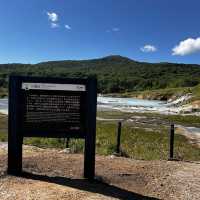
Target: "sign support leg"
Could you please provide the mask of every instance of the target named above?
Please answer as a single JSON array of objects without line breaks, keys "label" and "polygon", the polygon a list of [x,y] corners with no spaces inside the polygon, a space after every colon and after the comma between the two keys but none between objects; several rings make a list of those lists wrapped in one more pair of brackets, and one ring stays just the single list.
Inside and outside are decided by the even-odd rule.
[{"label": "sign support leg", "polygon": [[96,94],[97,87],[97,83],[95,79],[90,79],[87,90],[91,92],[87,94],[87,129],[85,137],[85,143],[84,162],[84,178],[90,179],[90,180],[94,179],[95,173],[95,156],[96,136],[96,110],[97,92]]},{"label": "sign support leg", "polygon": [[23,139],[18,136],[18,138],[16,133],[15,135],[10,133],[9,132],[8,145],[8,168],[7,173],[11,175],[20,175],[22,171],[22,147]]},{"label": "sign support leg", "polygon": [[9,105],[8,124],[8,166],[7,170],[8,174],[15,175],[19,175],[22,171],[22,150],[23,136],[21,135],[20,128],[20,118],[18,114],[20,112],[20,108],[19,106],[20,104],[18,96],[20,92],[20,82],[19,78],[15,77],[17,78],[11,76],[9,80]]},{"label": "sign support leg", "polygon": [[95,173],[95,138],[91,138],[91,134],[92,135],[94,134],[90,132],[91,133],[90,137],[90,139],[85,139],[85,144],[84,161],[84,178],[91,179],[91,180],[94,179]]}]

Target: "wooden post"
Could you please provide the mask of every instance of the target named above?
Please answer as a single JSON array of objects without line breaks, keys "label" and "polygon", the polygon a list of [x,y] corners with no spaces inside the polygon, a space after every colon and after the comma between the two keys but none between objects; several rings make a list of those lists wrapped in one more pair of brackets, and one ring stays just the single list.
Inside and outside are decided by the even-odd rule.
[{"label": "wooden post", "polygon": [[121,121],[118,122],[117,135],[117,139],[116,152],[118,154],[120,154],[121,138]]},{"label": "wooden post", "polygon": [[174,156],[174,124],[171,124],[170,130],[169,145],[169,159],[172,160]]}]

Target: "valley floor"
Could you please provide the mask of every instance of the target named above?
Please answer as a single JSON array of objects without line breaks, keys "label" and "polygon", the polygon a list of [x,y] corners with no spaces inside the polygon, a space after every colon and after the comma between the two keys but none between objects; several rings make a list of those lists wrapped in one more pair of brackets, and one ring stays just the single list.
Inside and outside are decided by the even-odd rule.
[{"label": "valley floor", "polygon": [[83,154],[67,154],[60,150],[50,149],[43,149],[31,146],[23,146],[23,168],[25,172],[22,177],[6,176],[7,154],[7,143],[0,143],[0,200],[9,200],[13,199],[20,200],[30,199],[34,200],[38,199],[47,200],[63,199],[76,200],[108,200],[115,199],[130,200],[151,199],[191,199],[195,200],[200,199],[200,162],[195,162],[159,161],[160,160],[148,161],[136,160],[112,156],[96,156],[96,175],[98,181],[90,182],[82,178],[83,166]]}]

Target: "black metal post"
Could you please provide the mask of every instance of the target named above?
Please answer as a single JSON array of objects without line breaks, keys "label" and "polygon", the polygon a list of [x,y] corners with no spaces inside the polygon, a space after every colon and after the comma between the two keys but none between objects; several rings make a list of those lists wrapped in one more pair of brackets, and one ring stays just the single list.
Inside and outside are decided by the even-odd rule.
[{"label": "black metal post", "polygon": [[174,124],[171,124],[170,130],[169,145],[169,159],[172,160],[174,156]]},{"label": "black metal post", "polygon": [[95,157],[96,137],[96,116],[97,96],[97,80],[95,79],[89,79],[89,81],[87,89],[88,93],[87,94],[87,123],[86,121],[87,126],[85,136],[85,143],[84,162],[84,178],[86,178],[92,180],[94,179],[95,173]]},{"label": "black metal post", "polygon": [[69,137],[65,138],[66,149],[67,148],[69,148],[69,144],[70,138]]},{"label": "black metal post", "polygon": [[117,133],[117,140],[116,153],[119,154],[120,153],[121,139],[121,122],[122,121],[118,122]]},{"label": "black metal post", "polygon": [[19,100],[18,96],[17,96],[19,92],[19,84],[18,79],[11,77],[10,76],[9,83],[9,106],[8,125],[8,166],[7,170],[8,174],[15,175],[20,175],[22,171],[22,151],[23,137],[20,131],[20,121],[19,117],[16,113],[20,113]]}]

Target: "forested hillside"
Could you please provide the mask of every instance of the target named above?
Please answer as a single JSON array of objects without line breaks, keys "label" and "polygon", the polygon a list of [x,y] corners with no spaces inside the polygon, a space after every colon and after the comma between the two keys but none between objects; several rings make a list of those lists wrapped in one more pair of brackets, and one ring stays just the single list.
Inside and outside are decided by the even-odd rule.
[{"label": "forested hillside", "polygon": [[39,76],[73,77],[78,77],[97,76],[98,80],[98,86],[99,92],[103,93],[118,92],[137,91],[166,88],[183,87],[187,87],[194,86],[200,83],[200,65],[183,64],[165,63],[156,63],[158,64],[138,62],[124,57],[118,56],[110,56],[98,59],[75,61],[53,61],[34,64],[0,64],[0,88],[7,88],[8,82],[8,75],[13,74]]}]

